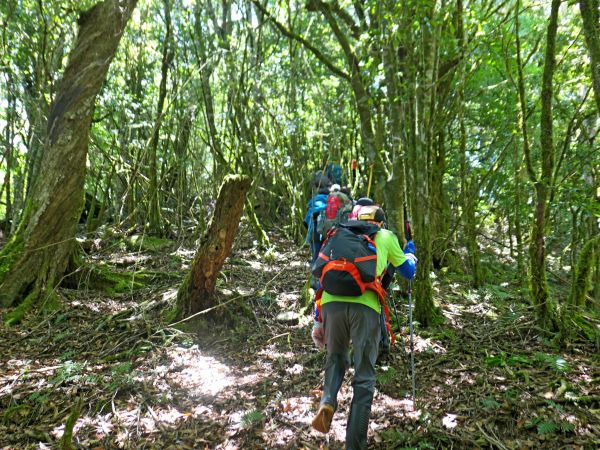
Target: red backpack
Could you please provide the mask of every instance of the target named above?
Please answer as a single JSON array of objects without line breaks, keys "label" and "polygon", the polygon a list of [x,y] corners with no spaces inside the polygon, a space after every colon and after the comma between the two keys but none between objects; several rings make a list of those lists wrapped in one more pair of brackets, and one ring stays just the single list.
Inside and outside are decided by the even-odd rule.
[{"label": "red backpack", "polygon": [[336,219],[338,211],[342,205],[342,201],[339,195],[331,194],[327,197],[327,202],[325,210],[326,218],[330,220]]}]

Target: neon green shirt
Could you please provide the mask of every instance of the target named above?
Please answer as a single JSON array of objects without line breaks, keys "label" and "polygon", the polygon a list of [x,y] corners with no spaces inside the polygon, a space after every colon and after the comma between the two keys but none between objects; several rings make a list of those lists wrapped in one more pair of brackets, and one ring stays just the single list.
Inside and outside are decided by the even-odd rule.
[{"label": "neon green shirt", "polygon": [[[390,262],[395,268],[401,265],[407,260],[401,248],[397,236],[392,232],[382,228],[375,236],[375,242],[377,250],[377,273],[380,277],[384,272]],[[348,296],[334,296],[324,291],[322,295],[321,305],[331,302],[339,302],[362,303],[372,308],[379,314],[381,309],[379,300],[375,292],[368,290],[363,295],[354,297]]]}]

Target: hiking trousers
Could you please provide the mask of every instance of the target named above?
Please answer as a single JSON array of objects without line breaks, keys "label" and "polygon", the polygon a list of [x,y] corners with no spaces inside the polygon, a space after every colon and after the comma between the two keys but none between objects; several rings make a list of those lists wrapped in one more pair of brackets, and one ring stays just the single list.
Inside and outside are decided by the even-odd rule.
[{"label": "hiking trousers", "polygon": [[323,321],[327,351],[324,386],[321,404],[331,404],[336,411],[337,407],[337,395],[342,383],[345,372],[349,366],[349,356],[350,341],[352,341],[355,375],[352,383],[353,389],[353,397],[346,430],[346,449],[351,450],[366,449],[368,425],[376,380],[375,365],[378,354],[378,346],[381,332],[380,325],[380,316],[371,308],[361,303],[337,302],[332,302],[322,305]]}]

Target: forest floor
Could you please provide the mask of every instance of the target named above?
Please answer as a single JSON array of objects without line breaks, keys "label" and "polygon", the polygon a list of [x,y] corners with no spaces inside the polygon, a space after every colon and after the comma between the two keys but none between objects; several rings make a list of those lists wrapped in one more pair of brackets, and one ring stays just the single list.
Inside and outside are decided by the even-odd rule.
[{"label": "forest floor", "polygon": [[[351,398],[351,368],[339,395],[340,405],[328,437],[309,428],[319,400],[324,354],[315,349],[310,337],[311,318],[301,306],[308,273],[307,250],[277,236],[270,236],[275,249],[266,256],[255,247],[247,230],[239,235],[219,281],[218,296],[223,313],[218,322],[197,322],[195,332],[160,322],[158,312],[173,300],[193,253],[192,245],[178,245],[152,252],[97,240],[90,262],[135,276],[125,290],[109,294],[83,289],[60,289],[63,307],[42,317],[33,315],[17,327],[0,326],[0,449],[84,448],[97,450],[114,448],[189,449],[343,449],[346,418]],[[532,311],[513,282],[515,270],[490,257],[488,272],[492,283],[473,291],[460,276],[438,273],[434,281],[435,299],[443,314],[445,323],[429,329],[416,328],[415,345],[417,409],[413,412],[407,363],[406,298],[401,289],[394,292],[403,326],[398,335],[400,343],[378,367],[378,382],[369,429],[369,448],[405,448],[590,449],[600,447],[600,358],[595,347],[582,341],[560,351],[539,335],[532,319]],[[61,436],[72,427],[72,441]],[[290,317],[276,318],[286,311]]]}]

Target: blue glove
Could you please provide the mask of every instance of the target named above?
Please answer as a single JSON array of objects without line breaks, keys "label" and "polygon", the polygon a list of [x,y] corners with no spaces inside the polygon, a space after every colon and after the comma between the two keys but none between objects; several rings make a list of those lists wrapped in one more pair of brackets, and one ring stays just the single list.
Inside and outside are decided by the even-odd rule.
[{"label": "blue glove", "polygon": [[411,239],[405,246],[404,251],[406,257],[406,261],[401,265],[397,269],[401,274],[404,278],[409,279],[409,280],[413,278],[416,272],[416,265],[418,260],[414,254],[416,250],[414,244]]}]

